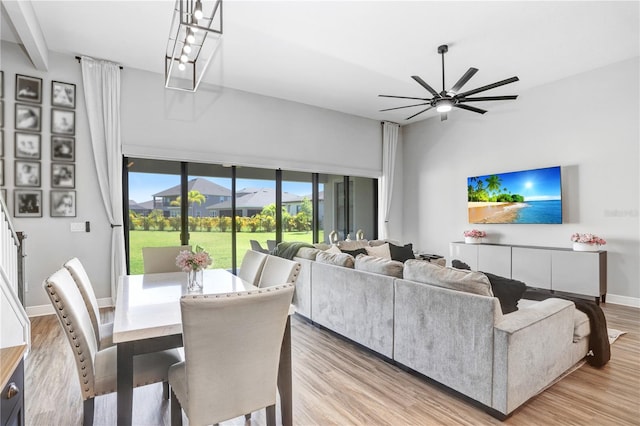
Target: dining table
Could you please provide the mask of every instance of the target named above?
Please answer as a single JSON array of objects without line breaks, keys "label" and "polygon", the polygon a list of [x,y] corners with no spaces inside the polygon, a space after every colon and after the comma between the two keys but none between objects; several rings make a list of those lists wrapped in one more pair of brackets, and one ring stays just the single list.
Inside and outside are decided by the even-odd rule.
[{"label": "dining table", "polygon": [[[117,346],[117,425],[128,426],[132,424],[133,395],[133,359],[136,355],[174,348],[183,347],[180,302],[182,295],[191,294],[187,289],[187,274],[183,272],[170,272],[133,275],[124,275],[119,278],[114,315],[113,341]],[[283,426],[292,426],[291,332],[290,317],[296,311],[292,304],[286,323],[281,349],[277,383],[280,396],[280,406]],[[259,290],[257,287],[224,269],[205,269],[203,276],[203,288],[197,293],[208,294],[224,294]]]}]

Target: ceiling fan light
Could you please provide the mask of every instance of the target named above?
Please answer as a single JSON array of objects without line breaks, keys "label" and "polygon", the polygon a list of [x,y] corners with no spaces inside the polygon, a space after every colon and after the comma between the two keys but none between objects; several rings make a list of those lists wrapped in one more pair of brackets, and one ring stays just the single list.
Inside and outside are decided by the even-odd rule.
[{"label": "ceiling fan light", "polygon": [[436,107],[436,110],[441,113],[447,112],[451,111],[453,104],[452,102],[447,100],[443,100],[438,103]]}]

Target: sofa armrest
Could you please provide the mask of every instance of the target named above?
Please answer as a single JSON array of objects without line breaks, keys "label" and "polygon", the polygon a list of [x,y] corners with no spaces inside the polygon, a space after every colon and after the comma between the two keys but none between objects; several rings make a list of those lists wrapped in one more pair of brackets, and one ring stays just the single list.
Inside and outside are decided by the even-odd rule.
[{"label": "sofa armrest", "polygon": [[493,401],[492,407],[506,415],[538,393],[572,365],[571,347],[573,340],[573,317],[575,306],[572,301],[550,298],[534,305],[506,315],[494,327]]}]

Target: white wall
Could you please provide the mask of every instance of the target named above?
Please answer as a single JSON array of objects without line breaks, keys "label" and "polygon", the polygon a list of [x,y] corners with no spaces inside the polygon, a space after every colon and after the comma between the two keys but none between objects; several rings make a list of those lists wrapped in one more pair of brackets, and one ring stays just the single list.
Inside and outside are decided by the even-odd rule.
[{"label": "white wall", "polygon": [[[122,142],[125,155],[217,163],[372,177],[379,177],[381,170],[381,132],[380,122],[328,110],[234,90],[208,87],[194,94],[165,90],[162,76],[139,70],[125,68],[122,72]],[[85,266],[92,280],[98,300],[110,297],[109,257],[110,247],[110,226],[103,209],[94,168],[83,94],[80,64],[71,56],[49,52],[49,72],[36,72],[19,45],[2,42],[0,67],[4,71],[5,87],[5,186],[8,190],[9,208],[13,210],[13,140],[14,82],[16,73],[43,78],[42,168],[43,218],[15,219],[16,229],[27,233],[27,285],[26,306],[35,307],[50,304],[41,286],[42,281],[71,257],[78,256]],[[50,93],[52,80],[76,84],[76,183],[78,216],[74,218],[51,218],[49,213],[50,171]],[[69,223],[91,221],[91,233],[70,233]]]},{"label": "white wall", "polygon": [[[521,94],[517,100],[503,103],[484,103],[489,112],[483,115],[457,110],[444,122],[434,118],[403,127],[404,179],[403,237],[423,250],[449,256],[448,242],[462,239],[464,230],[474,228],[486,230],[489,242],[564,247],[571,247],[570,235],[575,232],[593,232],[609,241],[605,248],[608,252],[608,294],[636,299],[640,297],[640,242],[639,209],[640,205],[639,58],[634,58],[524,92],[519,91],[516,83],[507,91]],[[467,217],[466,192],[466,177],[471,176],[562,165],[563,183],[563,225],[469,225]]]}]

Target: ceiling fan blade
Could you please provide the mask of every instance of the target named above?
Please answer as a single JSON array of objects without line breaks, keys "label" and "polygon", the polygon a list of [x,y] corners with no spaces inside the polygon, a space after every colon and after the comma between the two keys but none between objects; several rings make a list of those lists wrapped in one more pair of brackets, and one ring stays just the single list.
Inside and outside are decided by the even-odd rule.
[{"label": "ceiling fan blade", "polygon": [[416,116],[425,112],[433,108],[433,106],[431,106],[427,108],[405,119],[408,120],[415,117]]},{"label": "ceiling fan blade", "polygon": [[457,93],[473,76],[478,70],[478,69],[471,67],[455,84],[448,92],[448,94],[452,95]]},{"label": "ceiling fan blade", "polygon": [[513,100],[517,99],[518,95],[507,95],[505,96],[492,96],[486,97],[464,98],[460,98],[459,97],[458,102],[465,102],[486,101],[490,101],[509,100]]},{"label": "ceiling fan blade", "polygon": [[514,82],[519,81],[519,77],[513,77],[508,79],[507,79],[475,89],[456,95],[460,98],[491,89]]},{"label": "ceiling fan blade", "polygon": [[403,99],[421,100],[424,101],[430,101],[432,100],[428,98],[410,97],[403,96],[385,95],[377,95],[380,97],[394,98]]},{"label": "ceiling fan blade", "polygon": [[433,95],[439,98],[440,96],[436,91],[423,80],[418,76],[412,76],[412,78]]},{"label": "ceiling fan blade", "polygon": [[419,106],[427,105],[431,104],[427,102],[427,103],[416,104],[412,105],[403,106],[392,108],[391,108],[380,110],[380,112],[395,110],[400,109],[412,107]]},{"label": "ceiling fan blade", "polygon": [[448,116],[446,112],[442,112],[440,116],[440,120],[443,121],[447,120]]},{"label": "ceiling fan blade", "polygon": [[453,106],[455,107],[466,110],[482,114],[486,113],[488,111],[468,105],[456,104]]}]

